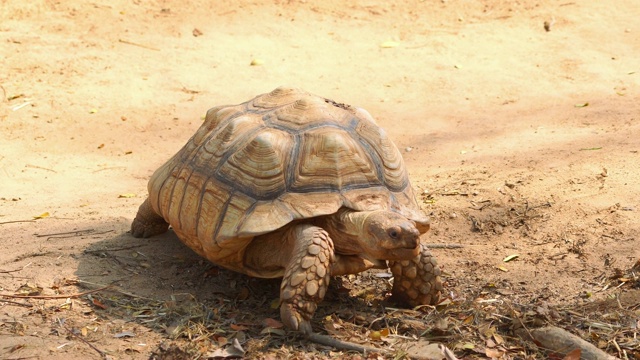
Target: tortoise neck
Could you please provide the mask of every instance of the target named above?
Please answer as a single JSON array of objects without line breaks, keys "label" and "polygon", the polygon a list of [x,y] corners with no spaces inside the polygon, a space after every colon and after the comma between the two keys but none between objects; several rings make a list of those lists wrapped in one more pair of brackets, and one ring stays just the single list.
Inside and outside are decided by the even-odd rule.
[{"label": "tortoise neck", "polygon": [[326,229],[333,237],[338,236],[344,237],[346,235],[352,237],[362,237],[365,233],[365,223],[368,217],[373,214],[384,210],[364,211],[358,211],[346,208],[341,208],[334,214],[328,217],[325,226],[328,228]]}]

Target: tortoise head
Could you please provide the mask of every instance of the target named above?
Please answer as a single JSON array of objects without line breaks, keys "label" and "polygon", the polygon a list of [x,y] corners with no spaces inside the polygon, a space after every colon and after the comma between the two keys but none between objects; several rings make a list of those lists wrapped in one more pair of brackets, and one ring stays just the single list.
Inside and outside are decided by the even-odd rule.
[{"label": "tortoise head", "polygon": [[420,234],[424,232],[428,229],[428,220],[422,221],[419,224],[397,213],[390,211],[374,211],[367,215],[363,223],[362,233],[360,238],[369,255],[381,260],[408,260],[412,259],[418,255],[420,251]]}]

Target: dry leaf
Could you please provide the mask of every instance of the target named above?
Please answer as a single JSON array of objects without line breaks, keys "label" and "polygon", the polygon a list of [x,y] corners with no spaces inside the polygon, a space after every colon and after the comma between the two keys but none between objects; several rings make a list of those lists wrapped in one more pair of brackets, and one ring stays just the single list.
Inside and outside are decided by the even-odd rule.
[{"label": "dry leaf", "polygon": [[474,320],[474,315],[469,315],[471,316],[466,317],[463,321],[464,324],[469,325],[467,324],[472,324]]},{"label": "dry leaf", "polygon": [[246,326],[234,324],[232,324],[234,323],[230,324],[230,328],[235,331],[242,331],[250,329]]},{"label": "dry leaf", "polygon": [[274,334],[280,336],[285,336],[286,334],[285,330],[281,329],[278,329],[267,327],[261,331],[261,334]]},{"label": "dry leaf", "polygon": [[34,296],[38,295],[42,292],[43,288],[35,284],[31,283],[26,283],[21,286],[17,289],[15,294],[17,295],[24,296]]},{"label": "dry leaf", "polygon": [[430,359],[435,359],[439,360],[445,358],[442,351],[437,343],[430,343],[428,340],[420,339],[411,345],[406,349],[407,353],[411,358]]},{"label": "dry leaf", "polygon": [[246,300],[250,295],[250,290],[246,287],[242,287],[239,292],[237,296],[237,299],[240,300]]},{"label": "dry leaf", "polygon": [[92,302],[95,306],[100,308],[103,309],[107,309],[107,306],[105,305],[95,298],[94,299],[93,297]]},{"label": "dry leaf", "polygon": [[394,41],[387,41],[380,43],[379,47],[380,46],[382,48],[393,48],[399,46],[399,43]]},{"label": "dry leaf", "polygon": [[276,310],[274,309],[278,309],[280,306],[280,299],[278,298],[276,298],[272,300],[270,304],[270,308]]},{"label": "dry leaf", "polygon": [[115,338],[134,337],[136,335],[133,332],[129,331],[123,331],[125,332],[121,332],[114,335]]},{"label": "dry leaf", "polygon": [[485,351],[485,355],[490,358],[493,359],[498,359],[502,357],[504,353],[504,352],[501,351],[496,349],[486,348]]},{"label": "dry leaf", "polygon": [[130,193],[123,193],[125,194],[121,194],[117,197],[120,198],[132,198],[136,197],[136,194]]},{"label": "dry leaf", "polygon": [[508,262],[515,259],[519,257],[519,255],[517,254],[513,254],[508,256],[503,259],[503,262]]},{"label": "dry leaf", "polygon": [[567,354],[563,359],[564,360],[580,360],[581,358],[581,350],[580,348],[576,348]]},{"label": "dry leaf", "polygon": [[268,327],[276,329],[282,328],[283,327],[283,323],[277,320],[270,318],[266,318],[263,320],[263,324]]},{"label": "dry leaf", "polygon": [[45,218],[50,216],[49,212],[45,212],[37,216],[33,216],[34,219],[40,219]]}]

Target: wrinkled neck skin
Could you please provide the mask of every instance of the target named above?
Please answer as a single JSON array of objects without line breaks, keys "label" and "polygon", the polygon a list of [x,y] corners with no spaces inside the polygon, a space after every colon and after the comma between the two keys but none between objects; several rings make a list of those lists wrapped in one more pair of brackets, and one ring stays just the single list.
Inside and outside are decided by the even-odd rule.
[{"label": "wrinkled neck skin", "polygon": [[337,260],[332,270],[333,275],[350,274],[360,272],[372,268],[382,269],[387,268],[386,261],[374,258],[370,255],[370,251],[367,249],[366,232],[364,228],[367,217],[379,211],[355,211],[350,209],[342,208],[336,213],[332,215],[321,219],[316,225],[320,226],[328,232],[333,241]]},{"label": "wrinkled neck skin", "polygon": [[383,210],[369,211],[355,211],[347,209],[342,208],[337,213],[335,217],[338,222],[344,226],[343,232],[347,233],[347,234],[360,237],[364,235],[365,231],[364,227],[367,218],[372,214],[380,212],[384,212]]},{"label": "wrinkled neck skin", "polygon": [[337,253],[347,255],[364,255],[365,251],[363,239],[366,233],[364,227],[366,219],[372,214],[384,210],[366,211],[356,211],[349,209],[341,208],[338,212],[326,218],[323,224],[320,225],[327,231],[333,240]]}]

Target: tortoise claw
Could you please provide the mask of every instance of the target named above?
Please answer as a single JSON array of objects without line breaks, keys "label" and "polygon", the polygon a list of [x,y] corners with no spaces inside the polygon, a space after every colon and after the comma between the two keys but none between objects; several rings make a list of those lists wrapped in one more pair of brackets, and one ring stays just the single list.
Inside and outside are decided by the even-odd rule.
[{"label": "tortoise claw", "polygon": [[280,313],[281,319],[283,323],[287,328],[298,331],[306,335],[310,334],[312,330],[310,319],[304,319],[299,311],[295,307],[292,303],[283,303],[280,308]]}]

